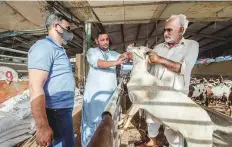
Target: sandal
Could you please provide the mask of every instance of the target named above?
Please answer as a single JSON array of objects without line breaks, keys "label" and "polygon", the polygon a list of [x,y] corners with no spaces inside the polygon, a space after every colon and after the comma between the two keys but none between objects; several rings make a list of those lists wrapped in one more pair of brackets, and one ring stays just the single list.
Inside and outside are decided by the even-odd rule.
[{"label": "sandal", "polygon": [[156,145],[151,145],[153,146],[145,145],[150,141],[147,139],[145,140],[136,141],[135,144],[134,142],[135,147],[159,147]]},{"label": "sandal", "polygon": [[144,145],[150,141],[146,139],[147,140],[143,140],[137,141],[133,144],[137,147],[138,147],[142,145]]}]

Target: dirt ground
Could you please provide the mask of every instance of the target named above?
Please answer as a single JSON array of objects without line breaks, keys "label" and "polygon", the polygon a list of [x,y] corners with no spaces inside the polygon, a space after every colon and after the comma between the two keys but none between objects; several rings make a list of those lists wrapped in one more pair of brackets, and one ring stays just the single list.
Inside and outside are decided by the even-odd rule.
[{"label": "dirt ground", "polygon": [[[134,147],[134,143],[142,139],[146,139],[147,129],[147,125],[144,118],[140,117],[138,112],[133,118],[127,130],[123,132],[122,136],[121,137],[121,143],[120,147]],[[164,146],[168,147],[168,143],[165,136],[164,135],[164,130],[162,125],[159,130],[159,133],[157,137],[157,145],[160,147],[164,147]]]},{"label": "dirt ground", "polygon": [[208,107],[213,109],[219,112],[231,117],[231,108],[227,108],[226,109],[225,104],[210,104]]},{"label": "dirt ground", "polygon": [[[134,143],[142,139],[146,139],[147,137],[147,124],[145,120],[142,116],[139,115],[139,113],[138,111],[132,119],[127,130],[124,131],[120,138],[121,145],[119,146],[122,147],[133,147],[135,146]],[[129,108],[130,108],[132,103],[131,103],[127,94],[127,90],[125,86],[124,89],[124,94],[121,99],[122,114],[123,113],[124,115]],[[164,135],[164,130],[162,125],[159,130],[159,133],[157,137],[157,145],[160,147],[168,146],[168,143],[165,136]]]}]

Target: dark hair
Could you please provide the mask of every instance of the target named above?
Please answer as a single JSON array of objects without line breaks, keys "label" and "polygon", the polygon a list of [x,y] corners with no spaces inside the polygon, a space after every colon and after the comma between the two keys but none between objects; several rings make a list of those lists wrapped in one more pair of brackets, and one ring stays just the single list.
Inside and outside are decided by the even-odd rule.
[{"label": "dark hair", "polygon": [[108,33],[104,31],[100,31],[102,32],[98,32],[96,38],[98,39],[100,35],[107,34],[108,36]]},{"label": "dark hair", "polygon": [[63,21],[61,20],[64,20],[68,22],[69,22],[69,19],[62,15],[58,13],[52,13],[48,15],[45,22],[45,26],[48,30],[53,24]]},{"label": "dark hair", "polygon": [[107,34],[109,37],[109,44],[111,47],[112,43],[111,39],[108,33],[104,31],[101,31],[97,33],[96,39],[98,39],[100,35]]}]

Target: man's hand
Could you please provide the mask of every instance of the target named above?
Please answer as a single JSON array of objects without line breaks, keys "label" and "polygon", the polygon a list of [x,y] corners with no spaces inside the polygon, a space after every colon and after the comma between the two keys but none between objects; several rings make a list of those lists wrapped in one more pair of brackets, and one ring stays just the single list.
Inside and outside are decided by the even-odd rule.
[{"label": "man's hand", "polygon": [[129,52],[127,52],[128,61],[129,60],[133,60],[133,53]]},{"label": "man's hand", "polygon": [[118,61],[110,61],[100,60],[99,58],[98,63],[98,67],[101,68],[109,68],[110,67],[119,65],[128,61],[126,60],[128,59],[126,53],[122,54],[117,60]]},{"label": "man's hand", "polygon": [[127,52],[125,52],[119,57],[123,57],[127,58]]},{"label": "man's hand", "polygon": [[45,147],[51,145],[53,138],[53,132],[49,125],[45,125],[37,127],[36,132],[36,141],[37,145],[42,146],[40,147]]},{"label": "man's hand", "polygon": [[157,62],[161,59],[160,58],[155,52],[151,52],[149,55],[149,62],[152,63],[159,63]]},{"label": "man's hand", "polygon": [[126,62],[127,60],[127,56],[122,54],[118,59],[116,62],[116,65],[119,65]]},{"label": "man's hand", "polygon": [[170,60],[157,55],[155,52],[151,52],[149,55],[149,63],[157,63],[162,65],[166,67],[167,69],[177,73],[180,73],[181,71],[181,65],[182,67],[181,63],[172,61]]}]

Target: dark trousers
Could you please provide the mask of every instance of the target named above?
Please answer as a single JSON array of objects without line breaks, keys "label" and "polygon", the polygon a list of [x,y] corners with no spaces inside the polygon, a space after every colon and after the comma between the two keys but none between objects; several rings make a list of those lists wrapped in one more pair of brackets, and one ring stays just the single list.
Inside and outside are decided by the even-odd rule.
[{"label": "dark trousers", "polygon": [[46,111],[49,124],[53,131],[53,141],[51,146],[49,147],[75,147],[75,140],[73,127],[72,110],[73,110],[72,108],[56,109],[52,109],[46,108]]}]

